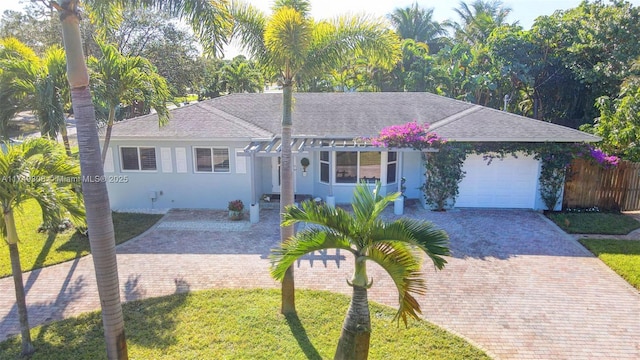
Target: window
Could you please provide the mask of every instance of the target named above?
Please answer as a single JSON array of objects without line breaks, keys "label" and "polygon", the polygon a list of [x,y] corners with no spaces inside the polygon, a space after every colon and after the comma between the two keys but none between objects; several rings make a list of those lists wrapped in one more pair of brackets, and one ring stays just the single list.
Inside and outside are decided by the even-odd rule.
[{"label": "window", "polygon": [[387,184],[391,184],[396,182],[397,166],[397,152],[388,152],[387,157]]},{"label": "window", "polygon": [[359,181],[363,181],[369,183],[374,183],[380,180],[381,172],[381,152],[336,152],[336,183],[355,183]]},{"label": "window", "polygon": [[196,172],[219,172],[224,173],[230,171],[229,164],[229,150],[226,148],[194,148],[195,168]]},{"label": "window", "polygon": [[330,172],[329,157],[329,152],[327,151],[321,151],[320,154],[320,181],[324,183],[329,183]]},{"label": "window", "polygon": [[135,171],[157,171],[155,147],[121,147],[122,170]]},{"label": "window", "polygon": [[374,183],[381,180],[381,152],[361,152],[359,161],[359,180],[369,183]]},{"label": "window", "polygon": [[336,152],[336,183],[356,183],[358,178],[357,173],[357,166],[358,152]]}]

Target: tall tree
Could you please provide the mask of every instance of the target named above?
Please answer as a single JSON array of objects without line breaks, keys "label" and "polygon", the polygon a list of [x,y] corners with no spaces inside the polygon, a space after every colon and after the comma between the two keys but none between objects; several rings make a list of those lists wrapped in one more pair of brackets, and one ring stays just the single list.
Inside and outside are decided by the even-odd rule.
[{"label": "tall tree", "polygon": [[42,210],[44,226],[56,229],[68,212],[74,219],[80,220],[84,215],[80,193],[73,188],[75,182],[66,180],[79,177],[80,171],[78,164],[65,154],[64,148],[49,139],[37,138],[28,140],[20,144],[12,145],[6,142],[4,144],[5,149],[0,152],[0,174],[4,180],[0,182],[0,201],[2,205],[3,217],[0,223],[4,239],[8,244],[21,331],[22,351],[23,356],[29,355],[35,350],[31,341],[26,302],[18,245],[19,240],[16,229],[14,210],[20,207],[27,200],[35,199],[39,204]]},{"label": "tall tree", "polygon": [[640,162],[640,57],[634,64],[632,68],[635,73],[626,78],[623,83],[618,97],[612,100],[610,97],[604,96],[598,99],[597,106],[600,111],[600,117],[595,120],[595,134],[603,138],[601,145],[603,149],[610,153],[618,154],[623,158],[631,161]]},{"label": "tall tree", "polygon": [[66,79],[66,57],[63,49],[57,46],[53,46],[45,51],[45,55],[43,61],[42,69],[34,85],[35,97],[35,101],[31,104],[40,124],[41,134],[55,140],[61,135],[67,154],[71,155],[70,145],[67,131],[65,111],[70,105],[70,96]]},{"label": "tall tree", "polygon": [[[83,182],[82,186],[85,202],[88,231],[101,304],[107,354],[109,359],[128,359],[120,298],[113,226],[106,185],[103,181],[93,182]],[[55,7],[60,14],[64,46],[67,57],[67,75],[69,81],[73,108],[76,119],[81,168],[83,179],[104,179],[104,173],[100,152],[95,112],[89,87],[89,78],[83,48],[80,26],[80,16],[79,0],[58,0],[47,4]],[[98,16],[93,19],[102,24],[117,18],[117,13],[126,2],[138,6],[145,6],[163,9],[183,18],[194,28],[194,32],[205,45],[204,49],[213,54],[221,49],[230,24],[227,10],[222,1],[191,0],[140,0],[129,2],[124,1],[88,0],[88,3]]]},{"label": "tall tree", "polygon": [[[382,21],[359,17],[341,17],[332,21],[315,21],[309,17],[310,2],[306,0],[278,0],[274,3],[272,16],[268,18],[254,7],[243,3],[234,3],[232,14],[235,21],[234,33],[241,38],[244,47],[259,61],[273,72],[278,74],[283,87],[283,106],[281,144],[281,212],[294,202],[291,144],[292,124],[292,95],[294,80],[297,74],[318,74],[335,67],[343,58],[362,55],[388,62],[390,67],[397,60],[399,52],[398,39],[392,32],[387,29]],[[295,313],[293,268],[289,267],[282,283],[282,313]],[[283,242],[293,236],[294,230],[292,226],[281,226],[281,238]]]},{"label": "tall tree", "polygon": [[104,144],[102,150],[102,162],[104,163],[108,150],[117,107],[123,104],[133,105],[136,101],[140,101],[151,106],[158,113],[159,126],[166,124],[169,119],[169,112],[165,104],[169,101],[170,95],[165,79],[155,72],[155,67],[146,59],[138,56],[132,57],[122,55],[114,45],[99,43],[101,51],[100,58],[90,57],[88,61],[89,67],[93,70],[95,83],[93,87],[95,97],[106,104],[108,114]]},{"label": "tall tree", "polygon": [[29,105],[33,96],[33,85],[37,77],[40,66],[40,60],[33,50],[15,38],[8,38],[4,39],[0,39],[0,135],[4,140],[8,139],[8,131],[9,121],[13,118],[20,112],[29,109]]},{"label": "tall tree", "polygon": [[251,93],[262,92],[264,85],[264,79],[261,72],[253,61],[247,60],[244,56],[240,55],[235,57],[232,61],[226,64],[221,70],[220,79],[220,83],[225,91],[229,93]]},{"label": "tall tree", "polygon": [[373,190],[365,183],[357,184],[354,194],[352,214],[340,208],[335,208],[309,201],[302,204],[302,209],[294,206],[287,206],[283,219],[283,225],[302,223],[311,225],[283,243],[272,252],[272,274],[277,280],[282,280],[288,268],[303,255],[319,250],[334,249],[343,249],[353,254],[355,259],[353,278],[347,282],[353,289],[350,306],[343,324],[334,359],[367,359],[371,329],[367,292],[374,282],[367,277],[366,266],[367,260],[376,263],[388,273],[397,287],[399,299],[399,309],[395,319],[407,322],[408,316],[419,320],[420,306],[413,294],[423,294],[427,291],[424,276],[420,271],[422,259],[416,252],[423,251],[439,270],[447,263],[443,256],[448,255],[448,237],[445,232],[434,228],[433,224],[423,220],[403,219],[388,222],[380,219],[381,214],[388,204],[402,194],[396,193],[382,197],[380,193],[381,187],[379,181]]},{"label": "tall tree", "polygon": [[406,8],[395,8],[392,13],[388,14],[387,17],[391,22],[399,36],[403,39],[411,39],[417,42],[428,44],[430,53],[435,53],[440,49],[440,44],[444,39],[447,34],[447,30],[438,22],[433,19],[433,8],[428,9],[420,8],[417,2]]},{"label": "tall tree", "polygon": [[448,24],[455,32],[455,36],[458,41],[464,41],[473,44],[484,43],[493,30],[502,25],[506,24],[506,17],[511,13],[511,8],[504,6],[501,0],[474,0],[470,5],[461,0],[459,7],[454,9],[462,23],[458,23],[449,21]]}]

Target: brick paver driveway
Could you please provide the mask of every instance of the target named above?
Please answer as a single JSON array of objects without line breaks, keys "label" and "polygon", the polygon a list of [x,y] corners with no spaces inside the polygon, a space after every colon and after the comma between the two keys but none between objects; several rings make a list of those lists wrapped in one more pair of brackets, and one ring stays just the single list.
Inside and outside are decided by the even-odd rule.
[{"label": "brick paver driveway", "polygon": [[[446,269],[437,272],[427,263],[428,295],[419,298],[426,319],[461,335],[499,359],[640,359],[640,294],[573,240],[537,213],[525,211],[466,210],[436,213],[413,208],[407,210],[407,215],[431,220],[450,233],[453,254]],[[172,211],[151,231],[118,247],[118,259],[123,299],[130,300],[192,290],[220,287],[246,288],[278,286],[268,275],[268,251],[278,240],[277,215],[276,210],[262,210],[260,224],[250,225],[247,221],[227,222],[221,212],[193,211]],[[91,257],[81,259],[25,274],[30,320],[33,325],[74,315],[99,308]],[[323,289],[349,294],[350,290],[345,281],[352,271],[351,255],[343,251],[310,255],[296,264],[296,286]],[[0,339],[19,332],[11,277],[0,280]],[[369,272],[375,283],[370,293],[372,300],[393,306],[397,306],[397,295],[391,281],[381,270],[372,265]]]}]

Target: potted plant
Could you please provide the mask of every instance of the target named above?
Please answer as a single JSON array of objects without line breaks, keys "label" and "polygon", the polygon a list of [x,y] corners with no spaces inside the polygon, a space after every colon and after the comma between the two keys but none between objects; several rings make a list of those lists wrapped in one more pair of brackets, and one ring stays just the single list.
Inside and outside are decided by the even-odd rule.
[{"label": "potted plant", "polygon": [[307,168],[310,164],[310,162],[308,158],[304,157],[301,160],[301,164],[303,168],[303,176],[306,176],[307,172]]},{"label": "potted plant", "polygon": [[240,220],[244,217],[243,216],[244,205],[242,201],[238,199],[239,200],[233,200],[228,203],[229,217],[232,220]]}]

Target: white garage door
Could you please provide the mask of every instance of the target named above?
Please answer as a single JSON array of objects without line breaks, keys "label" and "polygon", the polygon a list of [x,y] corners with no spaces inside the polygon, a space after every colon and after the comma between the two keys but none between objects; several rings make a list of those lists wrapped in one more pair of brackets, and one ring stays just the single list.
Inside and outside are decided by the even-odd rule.
[{"label": "white garage door", "polygon": [[469,155],[465,161],[463,168],[466,174],[459,187],[459,196],[454,206],[459,207],[517,208],[535,208],[536,188],[538,176],[538,160],[520,154],[517,159],[509,155],[502,160],[494,159],[489,166],[481,155]]}]

